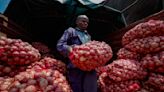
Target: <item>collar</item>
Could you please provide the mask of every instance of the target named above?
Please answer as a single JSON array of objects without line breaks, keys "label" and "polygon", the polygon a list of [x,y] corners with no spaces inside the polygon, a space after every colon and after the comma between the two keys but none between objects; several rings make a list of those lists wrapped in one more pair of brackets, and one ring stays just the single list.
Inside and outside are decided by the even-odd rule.
[{"label": "collar", "polygon": [[82,30],[77,27],[75,29],[78,31],[83,32],[87,34],[88,33],[87,30]]}]

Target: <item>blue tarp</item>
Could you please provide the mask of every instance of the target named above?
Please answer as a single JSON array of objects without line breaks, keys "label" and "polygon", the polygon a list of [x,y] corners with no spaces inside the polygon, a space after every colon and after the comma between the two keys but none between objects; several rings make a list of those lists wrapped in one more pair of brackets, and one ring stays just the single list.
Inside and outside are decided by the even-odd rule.
[{"label": "blue tarp", "polygon": [[7,8],[9,4],[11,1],[12,0],[0,0],[0,13],[3,14]]}]

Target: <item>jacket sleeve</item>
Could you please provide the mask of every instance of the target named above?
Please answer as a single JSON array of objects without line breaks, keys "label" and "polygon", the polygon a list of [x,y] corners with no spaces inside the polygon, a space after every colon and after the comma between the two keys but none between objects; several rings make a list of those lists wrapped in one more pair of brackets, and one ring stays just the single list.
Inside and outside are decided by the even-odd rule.
[{"label": "jacket sleeve", "polygon": [[71,30],[73,30],[73,28],[70,28],[66,30],[65,29],[64,33],[60,39],[58,40],[57,45],[57,49],[63,56],[67,57],[69,53],[69,51],[71,47],[71,46],[68,45],[68,39],[70,39],[71,35]]}]

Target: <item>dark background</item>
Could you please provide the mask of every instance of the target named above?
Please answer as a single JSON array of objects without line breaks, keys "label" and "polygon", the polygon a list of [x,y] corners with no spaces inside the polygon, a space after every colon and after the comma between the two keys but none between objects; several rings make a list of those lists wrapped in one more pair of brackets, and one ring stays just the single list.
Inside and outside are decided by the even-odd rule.
[{"label": "dark background", "polygon": [[[27,34],[21,34],[27,36],[28,33],[29,35],[29,39],[32,41],[39,41],[44,43],[48,45],[52,50],[53,54],[58,57],[58,53],[56,50],[56,45],[57,41],[61,36],[62,35],[64,30],[70,26],[74,26],[73,21],[74,23],[74,19],[77,15],[75,10],[79,7],[87,10],[81,14],[86,14],[89,18],[90,19],[88,31],[91,35],[93,40],[103,41],[111,32],[116,31],[124,27],[125,27],[134,22],[150,15],[158,12],[163,9],[163,4],[162,0],[136,0],[136,2],[133,0],[106,0],[106,2],[103,2],[101,7],[100,7],[93,9],[87,7],[80,4],[79,4],[78,0],[74,0],[78,3],[74,5],[73,6],[64,4],[62,4],[54,0],[12,0],[4,14],[6,16],[15,23],[20,26],[25,30]],[[73,7],[73,10],[71,14],[67,12],[69,7]],[[113,8],[119,11],[115,11],[110,8]]]}]

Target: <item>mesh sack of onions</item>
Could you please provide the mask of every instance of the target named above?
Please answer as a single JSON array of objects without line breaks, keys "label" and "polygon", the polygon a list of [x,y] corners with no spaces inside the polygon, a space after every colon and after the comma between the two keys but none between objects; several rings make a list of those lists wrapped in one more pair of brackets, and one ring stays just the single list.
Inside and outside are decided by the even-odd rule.
[{"label": "mesh sack of onions", "polygon": [[49,46],[47,46],[43,43],[39,42],[32,42],[31,44],[34,48],[38,49],[41,54],[49,53],[50,51],[51,50],[47,47]]},{"label": "mesh sack of onions", "polygon": [[24,72],[22,72],[14,77],[14,82],[10,86],[7,91],[10,92],[72,92],[70,87],[65,77],[60,73],[57,70],[45,69],[39,72],[32,69],[30,69]]},{"label": "mesh sack of onions", "polygon": [[28,65],[28,68],[36,69],[35,70],[39,71],[45,69],[49,69],[58,70],[60,73],[65,74],[66,74],[66,67],[65,63],[62,62],[62,61],[49,57],[44,57],[44,58],[39,61],[40,62],[36,62],[32,63],[29,67]]},{"label": "mesh sack of onions", "polygon": [[164,50],[164,36],[152,36],[148,37],[139,39],[135,39],[131,42],[129,44],[125,45],[125,48],[129,49],[131,51],[141,54],[145,54],[152,53]]},{"label": "mesh sack of onions", "polygon": [[118,82],[120,81],[135,80],[135,79],[138,80],[142,80],[146,77],[147,73],[141,66],[139,62],[132,60],[128,59],[124,60],[126,59],[119,59],[112,62],[113,63],[106,65],[108,66],[104,66],[106,67],[106,72],[111,79]]},{"label": "mesh sack of onions", "polygon": [[156,90],[156,91],[153,92],[164,92],[164,76],[159,74],[151,73],[148,79],[145,83],[148,87],[148,88],[152,88]]},{"label": "mesh sack of onions", "polygon": [[0,77],[0,92],[10,92],[8,90],[14,81],[14,78],[6,77]]},{"label": "mesh sack of onions", "polygon": [[20,72],[25,71],[27,67],[28,66],[12,66],[8,65],[3,62],[0,61],[0,77],[8,76],[12,77],[19,73]]},{"label": "mesh sack of onions", "polygon": [[129,59],[138,60],[136,61],[140,60],[140,54],[136,53],[126,49],[127,48],[121,48],[117,53],[117,59]]},{"label": "mesh sack of onions", "polygon": [[99,76],[103,73],[107,71],[108,67],[107,69],[107,66],[103,66],[99,67],[95,69],[98,76]]},{"label": "mesh sack of onions", "polygon": [[152,36],[159,36],[164,35],[164,21],[160,20],[150,20],[147,22],[141,23],[137,25],[133,28],[131,29],[127,32],[126,32],[122,38],[122,43],[124,47],[127,43],[128,44],[135,39],[138,38],[138,39],[147,37]]},{"label": "mesh sack of onions", "polygon": [[102,73],[99,77],[98,81],[99,91],[102,92],[135,92],[140,89],[140,82],[136,80],[130,80],[126,81],[118,82],[113,81],[108,75],[107,73]]},{"label": "mesh sack of onions", "polygon": [[22,65],[29,64],[36,61],[40,59],[41,56],[38,50],[34,48],[27,42],[23,42],[22,40],[18,39],[12,39],[4,37],[1,37],[0,40],[0,48],[4,50],[3,51],[0,55],[0,60],[5,62],[10,65]]},{"label": "mesh sack of onions", "polygon": [[85,44],[74,46],[73,50],[72,51],[71,53],[70,51],[69,57],[72,62],[74,65],[82,70],[86,71],[90,71],[98,67],[106,64],[112,57],[112,50],[110,46],[104,42],[95,41],[91,41]]},{"label": "mesh sack of onions", "polygon": [[160,52],[149,54],[148,54],[141,59],[141,63],[143,68],[147,69],[152,72],[163,73],[164,73],[164,51],[160,51]]}]

